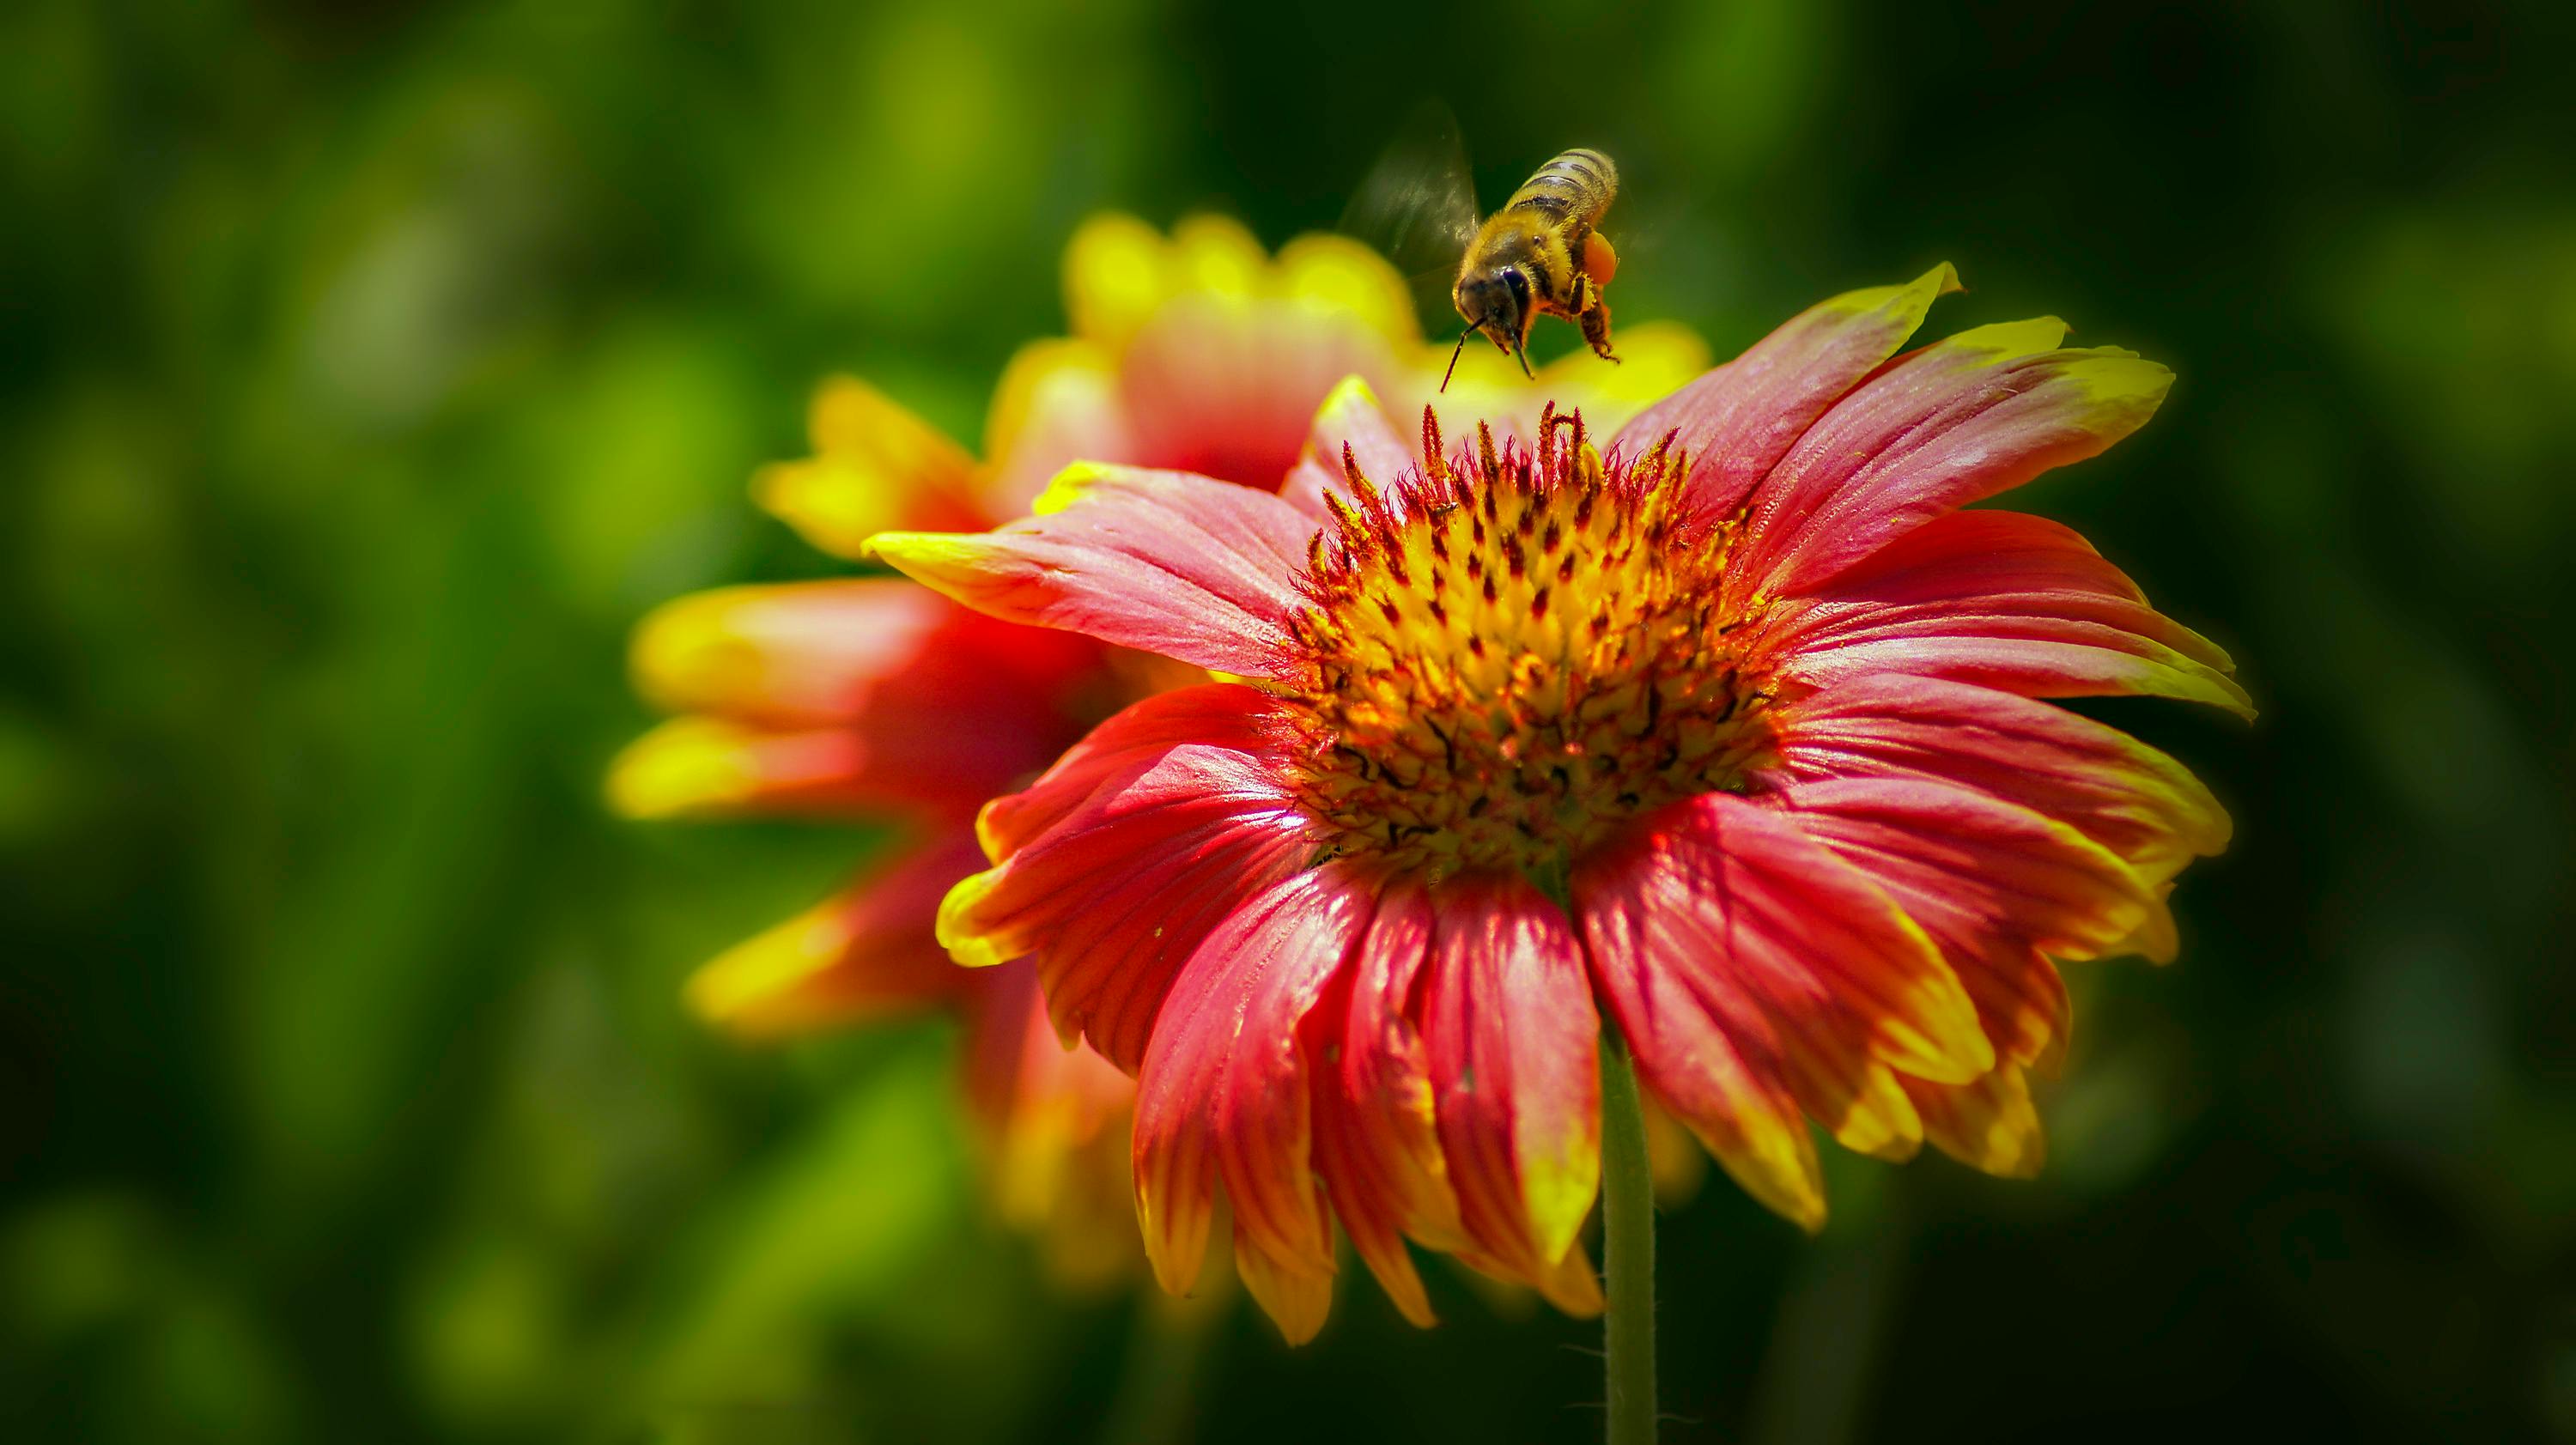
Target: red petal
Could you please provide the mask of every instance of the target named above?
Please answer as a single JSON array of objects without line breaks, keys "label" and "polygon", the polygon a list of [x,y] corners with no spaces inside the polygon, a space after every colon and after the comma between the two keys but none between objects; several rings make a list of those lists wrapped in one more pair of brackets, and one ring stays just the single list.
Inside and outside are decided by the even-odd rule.
[{"label": "red petal", "polygon": [[[1328,1218],[1315,1190],[1310,1155],[1308,1064],[1297,1038],[1300,1023],[1358,943],[1372,911],[1371,889],[1336,865],[1286,877],[1235,909],[1206,935],[1176,980],[1158,1018],[1140,1076],[1134,1148],[1138,1204],[1149,1254],[1165,1287],[1178,1292],[1197,1277],[1217,1181],[1221,1180],[1233,1204],[1245,1280],[1268,1302],[1308,1299],[1283,1276],[1329,1277],[1333,1269]],[[1280,1323],[1296,1339],[1307,1312],[1281,1308]]]},{"label": "red petal", "polygon": [[1438,1135],[1429,1061],[1417,1019],[1432,933],[1431,903],[1418,885],[1402,881],[1388,888],[1333,1001],[1309,1019],[1310,1051],[1340,1065],[1319,1077],[1316,1089],[1316,1157],[1336,1211],[1359,1254],[1409,1321],[1427,1327],[1434,1319],[1403,1238],[1408,1235],[1434,1249],[1452,1249],[1466,1244]]},{"label": "red petal", "polygon": [[842,817],[905,809],[937,818],[963,818],[979,801],[1042,762],[1064,733],[1061,719],[1014,708],[947,718],[935,727],[893,716],[869,718],[867,725],[771,730],[700,715],[671,720],[633,742],[613,763],[608,784],[609,799],[623,814],[641,818],[775,814]]},{"label": "red petal", "polygon": [[[1068,1176],[1093,1166],[1111,1128],[1123,1129],[1136,1092],[1132,1080],[1087,1046],[1065,1047],[1050,1024],[1034,967],[1023,960],[984,970],[961,969],[941,955],[940,961],[952,977],[967,981],[972,1015],[962,1059],[966,1095],[992,1161],[995,1191],[1003,1217],[1025,1228],[1044,1227],[1073,1200],[1094,1195],[1090,1180]],[[1127,1227],[1124,1177],[1117,1187],[1121,1234]]]},{"label": "red petal", "polygon": [[2064,1038],[2068,1016],[2063,987],[2046,955],[2094,957],[2121,946],[2159,906],[2153,892],[2122,860],[2072,827],[1985,792],[1928,779],[1877,776],[1793,785],[1779,796],[1800,827],[1867,875],[1935,941],[1976,1004],[1982,1025],[2002,1056],[2023,1063],[2051,1060]]},{"label": "red petal", "polygon": [[991,616],[1072,631],[1227,673],[1268,678],[1282,672],[1286,619],[1304,605],[1293,588],[1318,525],[1313,515],[1273,495],[1183,473],[1086,466],[1067,470],[1038,502],[1039,514],[983,534],[886,533],[871,542],[875,554],[923,583]]},{"label": "red petal", "polygon": [[1843,398],[1794,445],[1754,495],[1743,544],[1729,570],[1731,599],[1809,592],[1921,524],[1967,503],[2017,486],[2051,468],[2097,454],[2144,423],[2160,403],[2172,378],[2167,369],[2116,349],[2059,350],[2063,324],[2045,320],[1976,328],[1902,357]]},{"label": "red petal", "polygon": [[981,714],[1039,713],[1054,720],[1066,685],[1098,663],[1099,648],[1077,637],[996,622],[901,579],[856,579],[728,588],[693,594],[656,609],[636,629],[631,658],[642,692],[667,711],[712,713],[777,728],[839,724],[922,727],[934,736],[955,737],[954,725],[931,726],[965,711]]},{"label": "red petal", "polygon": [[2132,865],[2150,885],[2168,881],[2190,858],[2219,852],[2230,834],[2227,816],[2204,786],[2172,758],[2114,729],[2045,703],[1962,683],[1896,674],[1856,678],[1783,706],[1778,712],[1778,765],[1788,779],[1889,776],[1930,778],[1978,789],[2071,825]]},{"label": "red petal", "polygon": [[818,388],[808,417],[814,456],[764,467],[751,480],[754,498],[821,549],[838,556],[856,557],[868,535],[891,528],[922,529],[968,528],[986,525],[990,515],[976,504],[972,491],[973,460],[958,445],[887,395],[854,378],[836,376]]},{"label": "red petal", "polygon": [[687,1002],[701,1017],[738,1034],[755,1037],[785,1036],[909,1010],[968,991],[974,976],[957,968],[934,938],[933,921],[942,895],[983,861],[970,834],[958,827],[900,854],[889,864],[873,868],[839,896],[728,951],[698,970],[686,985]]},{"label": "red petal", "polygon": [[1632,455],[1652,446],[1669,432],[1678,432],[1677,444],[1692,460],[1689,484],[1713,516],[1730,516],[1806,430],[1842,396],[1896,352],[1940,295],[1959,289],[1955,273],[1946,263],[1909,284],[1847,293],[1809,308],[1741,355],[1641,413],[1618,432],[1617,443]]},{"label": "red petal", "polygon": [[[941,909],[940,938],[961,961],[986,964],[1033,953],[1059,1030],[1084,1036],[1112,1060],[1131,1070],[1142,1061],[1153,1020],[1174,975],[1201,938],[1242,899],[1307,864],[1313,853],[1305,815],[1279,781],[1280,754],[1236,738],[1197,739],[1174,745],[1117,750],[1118,766],[1068,769],[1040,806],[1055,816],[995,867],[958,885]],[[1189,689],[1142,703],[1103,728],[1138,718],[1137,731],[1149,730],[1169,698],[1198,703],[1207,689]],[[1078,803],[1063,802],[1087,785]]]},{"label": "red petal", "polygon": [[1106,779],[1147,766],[1176,747],[1196,743],[1263,757],[1282,757],[1297,743],[1283,707],[1266,693],[1241,684],[1203,684],[1158,694],[1124,708],[1067,750],[1046,772],[1022,791],[992,799],[983,808],[977,826],[989,856],[997,861],[1007,858],[1080,806]]},{"label": "red petal", "polygon": [[1124,359],[1122,391],[1141,459],[1156,467],[1181,470],[1275,493],[1298,458],[1317,408],[1343,379],[1358,373],[1386,378],[1393,370],[1387,341],[1351,316],[1280,305],[1245,307],[1224,298],[1194,297],[1174,301],[1140,331]]},{"label": "red petal", "polygon": [[1921,1116],[1926,1137],[1949,1156],[1987,1173],[2016,1178],[2034,1177],[2045,1159],[2044,1136],[2023,1069],[2009,1063],[1966,1085],[1938,1085],[1909,1079],[1906,1086]]},{"label": "red petal", "polygon": [[1771,609],[1758,647],[1778,657],[1781,674],[1816,687],[1868,672],[1901,672],[1947,678],[2042,697],[2144,693],[2209,702],[2243,713],[2249,711],[2243,690],[2225,675],[2233,666],[2222,650],[2151,609],[2133,583],[2068,529],[2036,517],[1998,510],[1956,512],[1928,522],[1840,576],[1811,598],[1789,599]]},{"label": "red petal", "polygon": [[2089,956],[2135,931],[2153,902],[2149,889],[2121,859],[2068,824],[1978,789],[1934,779],[1886,776],[1822,780],[1794,785],[1777,796],[1799,827],[1865,874],[1926,930],[1968,937],[1999,933],[2019,935],[2061,956]]},{"label": "red petal", "polygon": [[611,769],[610,794],[620,809],[636,816],[753,812],[844,813],[924,805],[948,814],[971,808],[1054,757],[1072,730],[1066,715],[1068,693],[1100,664],[1101,648],[1085,639],[997,622],[900,580],[857,580],[728,589],[684,598],[652,614],[637,630],[633,662],[642,688],[663,706],[706,714],[676,720],[633,744]]},{"label": "red petal", "polygon": [[1436,925],[1423,1016],[1439,1133],[1467,1235],[1513,1274],[1535,1284],[1555,1272],[1592,1207],[1599,1175],[1598,1024],[1575,935],[1563,912],[1521,878],[1470,877],[1443,884],[1434,899]]},{"label": "red petal", "polygon": [[1756,1197],[1813,1229],[1824,1211],[1812,1151],[1789,1103],[1793,1099],[1854,1147],[1900,1155],[1919,1137],[1895,1071],[1964,1082],[1994,1067],[1971,1001],[1924,934],[1878,888],[1773,808],[1728,794],[1705,794],[1648,817],[1629,838],[1586,862],[1575,877],[1575,897],[1599,977],[1648,1083]]}]

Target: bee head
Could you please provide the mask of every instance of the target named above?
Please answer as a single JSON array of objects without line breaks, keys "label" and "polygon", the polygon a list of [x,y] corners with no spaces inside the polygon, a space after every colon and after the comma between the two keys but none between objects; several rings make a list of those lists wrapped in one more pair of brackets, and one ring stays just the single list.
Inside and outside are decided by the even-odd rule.
[{"label": "bee head", "polygon": [[1526,277],[1518,266],[1506,265],[1462,275],[1455,288],[1453,299],[1461,315],[1507,353],[1517,350],[1523,343],[1530,314],[1530,288]]}]

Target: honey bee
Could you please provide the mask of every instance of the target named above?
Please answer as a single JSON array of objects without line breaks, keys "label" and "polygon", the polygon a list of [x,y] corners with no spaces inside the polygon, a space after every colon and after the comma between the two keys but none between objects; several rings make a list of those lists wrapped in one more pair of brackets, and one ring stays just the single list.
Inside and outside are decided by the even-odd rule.
[{"label": "honey bee", "polygon": [[1530,373],[1526,339],[1538,315],[1553,314],[1575,321],[1595,354],[1614,362],[1609,308],[1602,292],[1616,272],[1617,254],[1598,228],[1617,194],[1617,170],[1609,156],[1595,149],[1572,148],[1546,163],[1495,212],[1479,224],[1464,152],[1445,110],[1424,111],[1366,181],[1344,220],[1344,229],[1380,245],[1402,267],[1429,261],[1455,262],[1448,297],[1466,324],[1441,385],[1444,392],[1467,338],[1482,333]]}]

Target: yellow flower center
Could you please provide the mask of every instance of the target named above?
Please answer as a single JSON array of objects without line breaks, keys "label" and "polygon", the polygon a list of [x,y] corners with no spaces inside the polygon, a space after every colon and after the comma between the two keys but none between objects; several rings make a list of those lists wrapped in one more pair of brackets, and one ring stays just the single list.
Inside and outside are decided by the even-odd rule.
[{"label": "yellow flower center", "polygon": [[1630,817],[1702,791],[1737,790],[1767,745],[1766,696],[1741,673],[1717,599],[1732,529],[1692,515],[1680,494],[1686,460],[1661,443],[1640,457],[1607,464],[1588,442],[1580,415],[1558,417],[1549,409],[1537,448],[1497,447],[1481,428],[1473,457],[1444,461],[1437,425],[1426,415],[1423,467],[1383,491],[1344,458],[1355,504],[1334,503],[1336,518],[1312,543],[1306,588],[1310,601],[1290,630],[1309,667],[1289,689],[1313,741],[1296,780],[1332,854],[1367,854],[1438,878],[1466,869],[1512,870],[1550,878]]}]

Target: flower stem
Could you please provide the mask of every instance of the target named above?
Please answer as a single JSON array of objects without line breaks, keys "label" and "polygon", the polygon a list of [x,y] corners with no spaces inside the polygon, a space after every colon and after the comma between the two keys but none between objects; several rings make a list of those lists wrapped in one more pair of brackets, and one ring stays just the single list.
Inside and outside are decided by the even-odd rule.
[{"label": "flower stem", "polygon": [[1654,1275],[1654,1203],[1641,1094],[1624,1042],[1613,1029],[1604,1036],[1600,1053],[1602,1124],[1602,1203],[1605,1231],[1607,1445],[1653,1445],[1657,1429]]},{"label": "flower stem", "polygon": [[1147,1286],[1140,1292],[1122,1374],[1106,1416],[1102,1441],[1122,1445],[1177,1445],[1190,1437],[1199,1377],[1210,1346],[1209,1334],[1223,1322],[1221,1313],[1203,1299],[1175,1299]]}]

